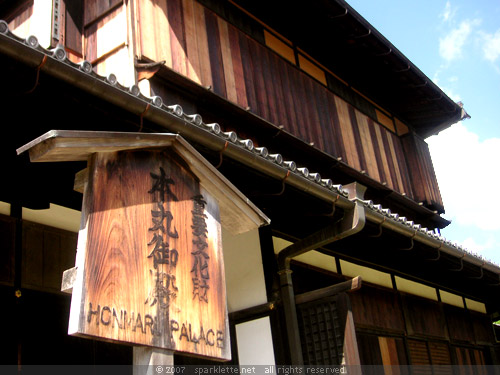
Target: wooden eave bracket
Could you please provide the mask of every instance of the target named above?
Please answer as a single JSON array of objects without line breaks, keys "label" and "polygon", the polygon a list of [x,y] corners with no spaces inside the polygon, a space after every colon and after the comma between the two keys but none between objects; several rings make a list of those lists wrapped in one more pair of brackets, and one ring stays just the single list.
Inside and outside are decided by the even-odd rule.
[{"label": "wooden eave bracket", "polygon": [[166,62],[165,60],[157,62],[149,63],[141,63],[136,60],[134,64],[135,68],[136,68],[138,81],[140,81],[144,79],[149,79],[153,77],[160,69],[165,63]]},{"label": "wooden eave bracket", "polygon": [[[133,133],[117,132],[52,130],[16,150],[18,154],[28,151],[32,162],[86,161],[93,153],[104,152],[114,152],[132,150],[149,150],[170,148],[183,158],[205,189],[217,199],[221,214],[221,224],[233,234],[240,234],[270,223],[270,219],[257,207],[180,135],[165,133]],[[82,171],[76,175],[75,189],[82,191],[85,181],[86,172]]]}]

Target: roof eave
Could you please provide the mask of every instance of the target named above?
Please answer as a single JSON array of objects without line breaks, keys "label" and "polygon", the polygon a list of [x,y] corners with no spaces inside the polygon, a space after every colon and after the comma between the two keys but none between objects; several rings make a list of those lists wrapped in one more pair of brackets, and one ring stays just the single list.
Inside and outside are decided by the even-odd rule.
[{"label": "roof eave", "polygon": [[[52,52],[39,47],[31,48],[8,31],[0,33],[0,52],[26,65],[41,69],[46,73],[58,79],[62,80],[107,102],[125,109],[129,112],[138,115],[145,114],[144,118],[172,132],[178,133],[193,141],[215,150],[223,149],[224,154],[234,160],[245,164],[271,177],[282,180],[286,178],[287,184],[327,202],[332,202],[342,209],[351,208],[355,203],[347,197],[346,192],[342,189],[334,186],[328,187],[319,182],[307,178],[255,153],[247,150],[240,145],[228,142],[223,138],[189,121],[182,112],[178,114],[171,108],[163,106],[155,106],[153,99],[145,97],[140,94],[133,95],[130,89],[119,85],[109,83],[107,79],[97,75],[93,72],[86,73],[79,69],[79,65],[70,62],[65,58],[63,62],[51,56]],[[462,248],[447,241],[426,228],[400,217],[379,205],[375,205],[370,201],[363,201],[367,212],[367,219],[378,225],[383,220],[383,225],[389,229],[409,237],[427,246],[438,248],[444,247],[449,254],[461,259],[465,257],[465,253]],[[483,267],[500,276],[500,267],[477,256],[468,253],[467,262]],[[145,113],[146,108],[150,109]]]}]

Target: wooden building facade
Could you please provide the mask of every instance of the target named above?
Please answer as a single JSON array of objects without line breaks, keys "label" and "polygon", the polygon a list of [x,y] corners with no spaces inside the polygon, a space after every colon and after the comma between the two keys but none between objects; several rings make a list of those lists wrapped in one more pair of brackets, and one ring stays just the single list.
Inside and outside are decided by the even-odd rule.
[{"label": "wooden building facade", "polygon": [[[500,268],[441,237],[438,231],[450,223],[442,217],[444,207],[425,138],[463,119],[467,114],[343,0],[311,1],[305,6],[282,1],[266,2],[239,0],[53,0],[0,1],[0,66],[3,131],[1,147],[3,182],[0,191],[0,292],[5,303],[0,315],[7,324],[2,364],[99,364],[132,362],[132,347],[68,336],[69,296],[60,291],[62,272],[74,266],[82,197],[73,188],[74,175],[85,166],[80,162],[30,164],[27,155],[15,155],[15,150],[51,129],[148,133],[176,133],[183,137],[270,218],[271,224],[241,235],[222,233],[233,364],[498,365],[500,352],[493,322],[500,316]],[[174,363],[186,364],[206,362],[177,354]],[[439,367],[439,371],[451,373],[452,367]]]}]

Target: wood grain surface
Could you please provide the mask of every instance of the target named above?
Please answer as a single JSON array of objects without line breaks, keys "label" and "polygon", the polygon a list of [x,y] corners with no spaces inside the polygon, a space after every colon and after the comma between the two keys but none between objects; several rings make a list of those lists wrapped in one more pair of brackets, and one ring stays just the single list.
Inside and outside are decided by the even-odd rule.
[{"label": "wood grain surface", "polygon": [[230,359],[230,351],[219,211],[216,201],[200,185],[198,180],[179,156],[169,151],[126,151],[94,154],[89,163],[89,180],[84,194],[83,227],[80,233],[77,258],[78,276],[73,292],[69,332],[74,334],[141,345],[153,346],[223,360]]},{"label": "wood grain surface", "polygon": [[[283,58],[269,46],[263,44],[215,13],[193,0],[142,0],[138,2],[140,13],[140,45],[137,52],[144,58],[155,61],[165,60],[168,67],[201,85],[212,88],[215,93],[277,125],[283,125],[285,130],[325,152],[340,158],[354,169],[365,172],[368,176],[396,191],[420,202],[443,206],[435,176],[419,169],[417,162],[424,163],[426,169],[430,166],[430,152],[421,145],[413,146],[418,154],[407,161],[407,147],[396,133],[392,121],[389,128],[363,112],[329,90],[327,86],[311,77],[296,65]],[[159,26],[162,31],[155,32],[153,25]]]}]

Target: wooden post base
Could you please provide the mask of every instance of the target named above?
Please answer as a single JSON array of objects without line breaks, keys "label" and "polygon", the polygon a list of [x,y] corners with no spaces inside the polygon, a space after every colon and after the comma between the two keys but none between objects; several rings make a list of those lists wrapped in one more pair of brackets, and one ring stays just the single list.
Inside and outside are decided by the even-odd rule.
[{"label": "wooden post base", "polygon": [[166,367],[174,365],[174,356],[173,351],[150,347],[134,346],[133,349],[133,375],[155,375],[167,373]]}]

